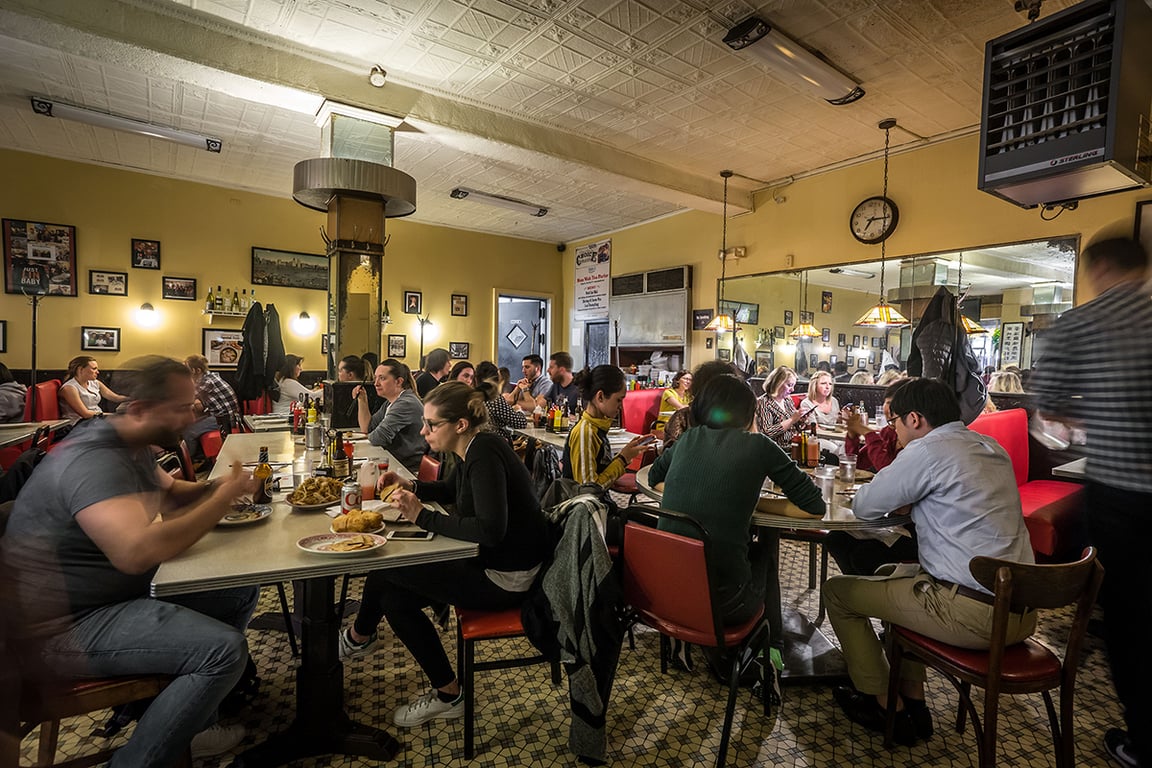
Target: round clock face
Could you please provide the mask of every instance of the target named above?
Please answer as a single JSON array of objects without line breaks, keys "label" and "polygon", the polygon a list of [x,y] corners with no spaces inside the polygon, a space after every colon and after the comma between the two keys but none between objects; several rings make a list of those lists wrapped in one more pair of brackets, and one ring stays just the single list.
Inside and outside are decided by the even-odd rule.
[{"label": "round clock face", "polygon": [[888,238],[894,231],[898,221],[898,210],[894,202],[886,197],[875,196],[866,199],[859,203],[853,211],[850,218],[850,227],[853,235],[861,242],[868,244],[878,243]]}]

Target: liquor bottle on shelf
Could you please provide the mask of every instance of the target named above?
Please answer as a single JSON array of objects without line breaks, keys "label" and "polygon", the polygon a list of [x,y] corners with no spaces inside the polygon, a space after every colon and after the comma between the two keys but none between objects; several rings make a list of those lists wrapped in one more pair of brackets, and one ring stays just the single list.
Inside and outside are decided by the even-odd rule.
[{"label": "liquor bottle on shelf", "polygon": [[225,289],[224,299],[223,306],[223,311],[230,311],[232,300],[232,295],[230,287],[229,289]]},{"label": "liquor bottle on shelf", "polygon": [[272,500],[272,469],[269,462],[269,450],[267,446],[261,446],[259,450],[259,463],[253,471],[253,476],[257,483],[253,496],[253,504],[270,504]]},{"label": "liquor bottle on shelf", "polygon": [[215,295],[210,285],[205,302],[205,312],[212,313],[215,308]]},{"label": "liquor bottle on shelf", "polygon": [[245,313],[249,308],[250,305],[249,300],[247,289],[243,289],[240,304],[240,310]]},{"label": "liquor bottle on shelf", "polygon": [[241,309],[241,305],[239,296],[239,292],[233,292],[231,299],[230,306],[230,311],[234,313],[239,313]]},{"label": "liquor bottle on shelf", "polygon": [[250,293],[249,296],[250,302],[249,306],[256,303],[255,294],[255,289],[253,288]]},{"label": "liquor bottle on shelf", "polygon": [[221,287],[219,284],[216,289],[214,300],[214,307],[215,311],[220,312],[224,311],[225,307],[224,302],[224,295]]}]

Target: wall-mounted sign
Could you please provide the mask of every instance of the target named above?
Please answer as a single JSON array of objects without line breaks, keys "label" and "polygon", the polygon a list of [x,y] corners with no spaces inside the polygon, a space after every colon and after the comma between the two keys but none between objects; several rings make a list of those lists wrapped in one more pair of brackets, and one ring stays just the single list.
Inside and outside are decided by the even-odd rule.
[{"label": "wall-mounted sign", "polygon": [[1023,322],[1011,322],[1002,324],[1001,333],[1001,344],[1000,367],[1020,364],[1023,344]]},{"label": "wall-mounted sign", "polygon": [[713,309],[692,309],[693,325],[693,330],[704,330],[713,317]]},{"label": "wall-mounted sign", "polygon": [[575,269],[574,316],[583,319],[608,317],[611,251],[611,239],[578,247],[575,252]]}]

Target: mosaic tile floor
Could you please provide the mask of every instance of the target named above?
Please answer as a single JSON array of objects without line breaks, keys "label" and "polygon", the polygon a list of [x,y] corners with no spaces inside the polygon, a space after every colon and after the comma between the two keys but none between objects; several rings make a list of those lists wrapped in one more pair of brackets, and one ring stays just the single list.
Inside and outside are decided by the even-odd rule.
[{"label": "mosaic tile floor", "polygon": [[[728,764],[732,766],[976,766],[975,743],[970,727],[962,736],[948,726],[955,713],[956,695],[946,680],[930,674],[928,697],[937,729],[932,740],[887,752],[878,737],[847,720],[834,705],[828,687],[785,687],[783,706],[767,718],[744,689],[738,700]],[[636,651],[623,650],[611,702],[608,735],[610,764],[624,766],[712,766],[718,746],[726,691],[698,664],[694,672],[659,673],[658,634],[641,628],[636,633]],[[580,764],[567,750],[567,687],[553,688],[545,665],[481,673],[477,688],[476,759],[464,761],[461,721],[437,721],[409,731],[393,732],[405,745],[392,764],[399,766],[469,766],[473,768],[502,768],[506,766],[574,766]],[[346,697],[351,717],[366,722],[390,725],[391,710],[424,690],[426,682],[409,655],[384,630],[385,650],[346,671]],[[283,632],[249,632],[249,642],[263,679],[262,694],[250,712],[238,719],[249,731],[238,752],[283,726],[291,716],[294,691],[293,661]],[[1100,640],[1089,638],[1078,684],[1076,730],[1078,742],[1077,765],[1085,767],[1111,765],[1101,746],[1102,732],[1121,723]],[[1038,696],[1002,697],[998,756],[1001,766],[1055,766],[1042,699]],[[807,590],[807,546],[783,541],[781,578],[785,601],[812,617],[817,613],[816,592]],[[68,720],[62,726],[61,753],[80,754],[97,741],[89,736],[104,717]],[[292,766],[355,768],[378,764],[339,756],[295,761]],[[23,744],[22,765],[33,764],[36,731]],[[231,756],[198,761],[196,768],[228,766]],[[260,611],[277,609],[274,589],[263,593]],[[450,658],[455,658],[454,626],[443,635]],[[481,656],[500,652],[498,643],[481,645]],[[514,639],[506,642],[507,654],[525,652]],[[1050,637],[1042,616],[1039,637]]]}]

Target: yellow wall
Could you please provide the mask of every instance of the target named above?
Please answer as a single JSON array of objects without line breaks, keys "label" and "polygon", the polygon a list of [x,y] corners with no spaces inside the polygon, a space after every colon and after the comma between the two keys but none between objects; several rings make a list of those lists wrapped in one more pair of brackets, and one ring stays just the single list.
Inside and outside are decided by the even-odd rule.
[{"label": "yellow wall", "polygon": [[[975,135],[891,156],[889,194],[900,208],[900,222],[887,247],[888,258],[1059,236],[1082,234],[1085,242],[1102,229],[1116,225],[1131,234],[1137,201],[1152,198],[1147,189],[1082,201],[1076,211],[1066,211],[1053,221],[1042,221],[1038,210],[1024,210],[976,189],[979,140]],[[778,191],[787,201],[778,205],[767,192],[756,195],[755,211],[728,221],[728,246],[746,245],[748,258],[727,264],[728,277],[784,270],[786,255],[794,256],[796,267],[814,267],[874,260],[880,256],[880,247],[860,244],[849,234],[848,217],[858,201],[881,192],[882,160],[803,179]],[[621,274],[686,263],[694,268],[691,307],[716,308],[721,224],[720,216],[692,211],[612,234],[612,274]],[[689,364],[695,365],[716,355],[703,344],[708,333],[693,331]],[[571,307],[573,256],[577,242],[568,249],[563,269],[566,304]],[[1091,297],[1091,288],[1078,279],[1075,300],[1081,303]],[[770,175],[770,170],[735,168],[739,172],[760,176]]]},{"label": "yellow wall", "polygon": [[[39,306],[38,355],[39,369],[59,369],[80,352],[81,325],[121,327],[122,351],[94,353],[101,367],[113,368],[140,354],[163,354],[180,357],[201,351],[202,328],[241,328],[242,318],[217,319],[211,327],[201,313],[208,286],[251,290],[250,253],[253,246],[322,254],[319,230],[326,217],[285,199],[104,167],[0,150],[0,216],[76,226],[78,297],[46,297]],[[401,220],[387,222],[391,237],[384,263],[384,293],[393,321],[383,332],[407,334],[407,363],[417,365],[419,328],[414,315],[402,314],[403,290],[422,290],[424,313],[431,313],[435,338],[426,337],[425,350],[454,341],[470,341],[473,362],[493,357],[495,288],[555,298],[554,317],[566,317],[565,305],[559,299],[562,266],[553,244],[475,233]],[[256,299],[277,305],[286,350],[304,356],[306,369],[324,369],[319,342],[327,312],[327,292],[257,286]],[[0,318],[8,321],[8,351],[0,358],[11,368],[30,367],[31,310],[22,295],[0,295]],[[88,295],[88,271],[92,269],[128,272],[128,297]],[[161,271],[130,268],[130,242],[133,237],[161,241]],[[161,276],[196,277],[199,299],[195,302],[161,300]],[[162,316],[156,329],[142,329],[135,322],[135,312],[143,302],[151,302]],[[289,320],[304,310],[321,325],[306,339],[296,335]],[[469,295],[469,316],[450,317],[450,294]],[[554,334],[553,344],[560,343],[562,334]]]}]

